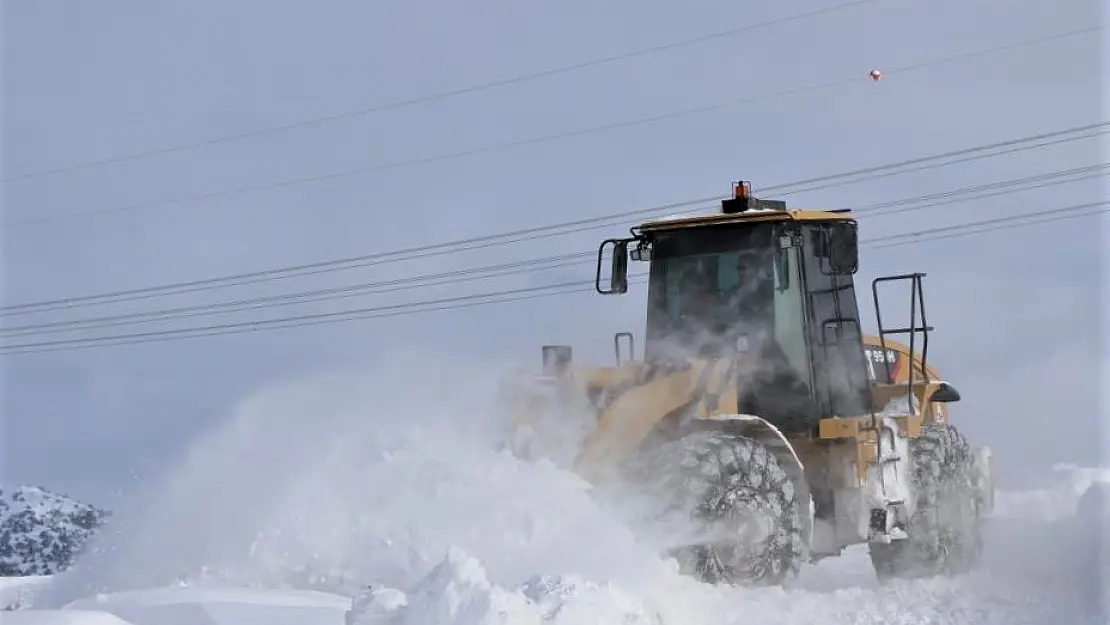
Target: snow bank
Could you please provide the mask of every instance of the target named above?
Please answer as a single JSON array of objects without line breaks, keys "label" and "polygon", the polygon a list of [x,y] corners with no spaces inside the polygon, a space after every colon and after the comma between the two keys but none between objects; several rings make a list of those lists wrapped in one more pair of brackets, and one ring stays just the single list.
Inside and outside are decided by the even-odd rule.
[{"label": "snow bank", "polygon": [[109,613],[135,625],[292,625],[306,623],[316,625],[341,625],[350,606],[349,598],[317,592],[293,591],[261,591],[237,588],[195,587],[182,586],[157,588],[92,596],[68,604],[58,613],[66,613],[75,610],[91,613]]},{"label": "snow bank", "polygon": [[133,625],[115,615],[104,612],[90,611],[50,611],[27,610],[23,611],[4,613],[2,621],[5,625]]},{"label": "snow bank", "polygon": [[406,625],[485,625],[503,624],[539,625],[539,618],[532,606],[524,596],[493,585],[488,580],[484,569],[478,562],[459,551],[452,549],[442,564],[433,569],[429,575],[414,588],[397,622]]},{"label": "snow bank", "polygon": [[[93,557],[81,561],[34,601],[36,605],[110,611],[138,625],[170,623],[150,619],[188,616],[190,625],[214,623],[341,623],[348,607],[352,623],[400,625],[516,623],[686,625],[871,623],[989,625],[1085,623],[1078,615],[1100,572],[1061,514],[1043,507],[1076,502],[1075,477],[1041,496],[1000,496],[1011,508],[988,526],[988,556],[982,570],[967,576],[877,585],[863,550],[823,562],[795,587],[753,590],[708,587],[678,575],[656,546],[633,535],[625,521],[636,510],[601,503],[587,483],[551,462],[528,463],[494,449],[499,422],[490,410],[502,366],[486,372],[471,363],[424,358],[407,361],[392,359],[384,370],[314,378],[261,393],[242,405],[228,422],[195,444],[184,462],[151,496],[117,512],[114,532],[100,537]],[[171,601],[127,591],[181,582],[192,588]],[[290,600],[279,590],[297,587],[335,593]],[[260,594],[216,597],[201,590],[219,586]]]},{"label": "snow bank", "polygon": [[671,569],[653,547],[637,542],[620,515],[600,505],[583,479],[548,462],[532,464],[495,449],[503,424],[493,410],[498,378],[509,366],[495,366],[487,373],[472,364],[427,357],[413,360],[391,359],[385,370],[317,377],[260,393],[243,404],[228,422],[196,443],[181,467],[138,506],[117,510],[114,531],[99,538],[94,553],[39,599],[55,606],[92,593],[173,584],[181,580],[271,588],[298,587],[353,594],[371,580],[405,590],[426,577],[452,546],[481,559],[493,583],[510,587],[536,575],[576,574],[600,583],[613,581],[645,593]]},{"label": "snow bank", "polygon": [[26,576],[22,577],[0,577],[0,610],[25,608],[33,605],[33,598],[37,591],[49,584],[52,579],[50,576]]},{"label": "snow bank", "polygon": [[1076,507],[1080,497],[1096,482],[1110,482],[1110,468],[1102,467],[1082,467],[1071,464],[1057,464],[1052,470],[1035,488],[999,492],[996,498],[995,516],[1009,518],[1035,518],[1047,522],[1071,518],[1076,512]]},{"label": "snow bank", "polygon": [[345,620],[346,625],[370,625],[387,624],[395,620],[398,616],[408,605],[408,599],[405,594],[395,589],[369,587],[354,599]]},{"label": "snow bank", "polygon": [[372,588],[355,600],[347,622],[351,625],[487,625],[502,624],[525,625],[584,625],[588,624],[659,625],[661,621],[658,615],[651,613],[639,602],[611,586],[603,587],[575,576],[536,576],[519,586],[509,589],[496,586],[488,580],[485,568],[474,558],[458,549],[451,549],[444,560],[407,596],[396,589]]}]

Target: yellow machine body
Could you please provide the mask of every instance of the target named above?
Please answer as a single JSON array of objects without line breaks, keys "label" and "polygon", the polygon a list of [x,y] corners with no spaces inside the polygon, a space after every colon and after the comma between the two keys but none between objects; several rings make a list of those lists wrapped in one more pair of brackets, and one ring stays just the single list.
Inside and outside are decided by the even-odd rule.
[{"label": "yellow machine body", "polygon": [[[949,422],[948,404],[960,396],[922,356],[921,339],[911,327],[912,346],[891,339],[881,330],[876,334],[860,334],[861,363],[866,363],[870,403],[856,414],[827,414],[803,430],[786,431],[761,414],[746,414],[739,409],[742,385],[731,358],[694,356],[665,364],[648,358],[622,359],[618,343],[617,365],[583,367],[569,358],[569,348],[545,352],[544,372],[512,386],[506,400],[514,425],[528,428],[537,418],[558,418],[563,407],[576,406],[576,417],[588,423],[574,455],[573,469],[594,484],[619,476],[624,463],[643,450],[701,428],[721,428],[766,444],[789,470],[797,492],[807,495],[818,490],[837,500],[837,506],[852,513],[837,512],[834,518],[808,518],[807,533],[811,553],[817,557],[837,553],[845,546],[869,540],[876,530],[868,525],[867,508],[905,505],[912,514],[913,496],[908,492],[907,461],[890,458],[908,455],[908,441],[921,435],[923,425]],[[642,243],[665,233],[682,233],[768,223],[849,225],[854,247],[855,218],[846,211],[785,210],[785,206],[736,194],[746,208],[719,214],[648,221],[633,228],[638,252],[649,255]],[[625,271],[627,249],[618,241],[613,267],[616,274]],[[598,291],[609,295],[628,288],[616,276],[609,291],[601,291],[601,253],[599,249]],[[913,277],[915,289],[920,287],[920,277]]]}]

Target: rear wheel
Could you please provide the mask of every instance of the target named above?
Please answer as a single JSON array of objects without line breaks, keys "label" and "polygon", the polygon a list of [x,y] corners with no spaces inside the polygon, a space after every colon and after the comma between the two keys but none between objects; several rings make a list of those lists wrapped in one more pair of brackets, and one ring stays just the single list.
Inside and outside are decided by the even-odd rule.
[{"label": "rear wheel", "polygon": [[793,482],[772,451],[765,446],[743,436],[719,431],[698,431],[663,444],[638,459],[635,468],[649,497],[659,507],[657,521],[672,522],[678,545],[667,552],[678,560],[682,572],[705,582],[715,584],[758,585],[779,584],[798,571],[805,555],[804,528]]},{"label": "rear wheel", "polygon": [[875,543],[870,546],[871,559],[879,579],[924,577],[940,574],[955,574],[967,572],[976,565],[982,552],[980,505],[978,492],[979,470],[966,438],[954,427],[944,424],[928,424],[923,427],[922,435],[910,441],[910,451],[914,468],[912,486],[916,495],[916,508],[907,528],[908,538],[887,544]]}]

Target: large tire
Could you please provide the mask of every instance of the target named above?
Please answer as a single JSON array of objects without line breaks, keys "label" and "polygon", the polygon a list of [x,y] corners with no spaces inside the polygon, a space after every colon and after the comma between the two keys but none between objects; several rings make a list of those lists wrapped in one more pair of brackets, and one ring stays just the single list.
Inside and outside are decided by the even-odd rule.
[{"label": "large tire", "polygon": [[924,425],[921,436],[910,441],[909,447],[914,469],[912,484],[916,497],[916,508],[907,528],[908,538],[887,543],[870,544],[870,555],[877,576],[882,580],[894,578],[914,578],[965,573],[976,567],[982,552],[981,508],[986,502],[982,501],[979,469],[966,438],[953,426],[942,424]]},{"label": "large tire", "polygon": [[789,576],[797,574],[805,556],[804,529],[794,484],[771,450],[755,441],[739,435],[716,431],[696,431],[676,440],[666,442],[639,458],[634,465],[644,490],[659,511],[658,520],[678,521],[693,536],[686,536],[678,547],[667,551],[677,559],[681,571],[706,583],[756,586],[782,584]]}]

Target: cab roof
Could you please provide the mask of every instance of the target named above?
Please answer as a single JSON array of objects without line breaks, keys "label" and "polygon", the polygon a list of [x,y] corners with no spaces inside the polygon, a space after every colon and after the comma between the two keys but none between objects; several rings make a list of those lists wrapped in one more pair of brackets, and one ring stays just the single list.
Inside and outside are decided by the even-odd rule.
[{"label": "cab roof", "polygon": [[645,220],[636,228],[643,233],[648,233],[681,230],[690,228],[760,222],[802,221],[815,222],[852,222],[856,219],[849,211],[795,210],[759,209],[733,213],[718,213],[703,215],[666,217],[658,219]]}]

